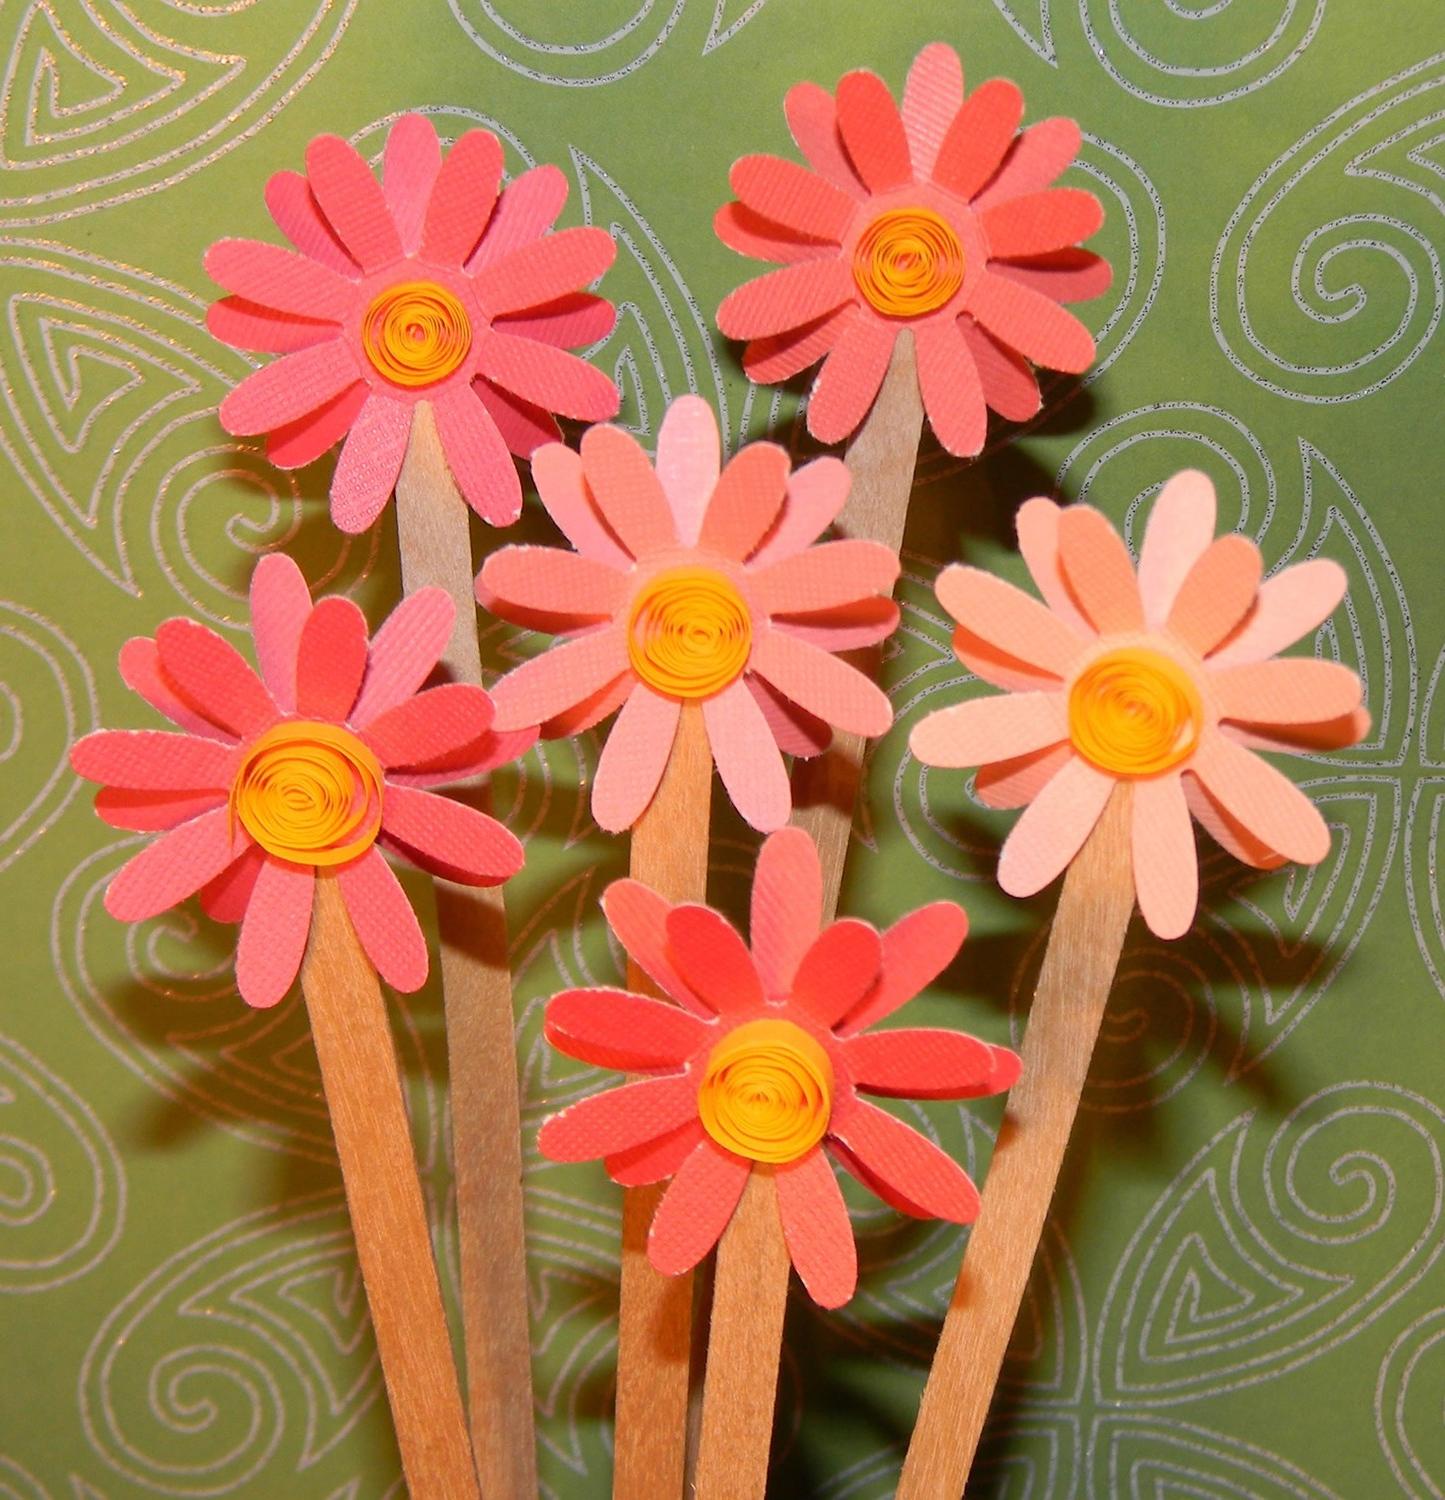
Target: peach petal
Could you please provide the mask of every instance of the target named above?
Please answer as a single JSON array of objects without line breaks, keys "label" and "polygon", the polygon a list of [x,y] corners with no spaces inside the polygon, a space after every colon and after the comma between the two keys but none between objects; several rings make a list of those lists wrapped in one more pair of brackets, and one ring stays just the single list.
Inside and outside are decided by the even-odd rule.
[{"label": "peach petal", "polygon": [[901,569],[896,555],[880,543],[862,540],[843,540],[818,544],[754,572],[753,585],[759,607],[768,614],[786,613],[793,614],[832,609],[855,602],[870,594],[890,593]]},{"label": "peach petal", "polygon": [[655,693],[641,683],[635,686],[621,710],[607,738],[599,762],[591,800],[592,814],[601,828],[616,834],[630,828],[650,805],[670,760],[680,715],[680,703]]},{"label": "peach petal", "polygon": [[957,52],[946,43],[936,42],[922,48],[911,64],[905,86],[901,111],[915,180],[926,181],[931,177],[939,150],[951,123],[963,103],[963,69]]},{"label": "peach petal", "polygon": [[899,607],[891,598],[873,597],[828,610],[772,616],[772,627],[783,634],[805,641],[832,654],[879,643],[894,632],[900,619]]},{"label": "peach petal", "polygon": [[780,750],[795,757],[810,758],[820,754],[832,743],[833,730],[820,719],[795,705],[755,674],[749,674],[743,679],[762,713],[768,729]]},{"label": "peach petal", "polygon": [[793,470],[788,477],[786,497],[780,514],[768,535],[751,556],[754,567],[773,564],[795,555],[812,545],[839,515],[847,499],[852,476],[843,461],[833,457],[821,457]]},{"label": "peach petal", "polygon": [[929,422],[942,447],[959,457],[973,457],[982,449],[987,432],[987,407],[979,371],[955,323],[933,323],[920,324],[914,331],[920,391]]},{"label": "peach petal", "polygon": [[972,699],[934,712],[916,724],[908,740],[912,753],[927,765],[944,768],[965,768],[1009,760],[1057,745],[1069,737],[1065,694],[1021,692]]},{"label": "peach petal", "polygon": [[1217,732],[1205,734],[1189,766],[1213,799],[1259,843],[1291,860],[1314,865],[1325,858],[1330,848],[1330,832],[1316,806],[1294,783],[1254,753],[1232,742],[1226,735]]},{"label": "peach petal", "polygon": [[727,1152],[705,1137],[682,1165],[658,1207],[648,1234],[648,1257],[654,1268],[665,1275],[678,1275],[693,1269],[720,1239],[745,1188],[752,1164]]},{"label": "peach petal", "polygon": [[1010,278],[986,270],[967,297],[966,310],[1002,342],[1042,367],[1070,373],[1082,373],[1094,362],[1095,346],[1091,332],[1073,315],[1046,296]]},{"label": "peach petal", "polygon": [[585,555],[556,548],[512,546],[489,555],[478,578],[478,588],[485,606],[505,613],[509,619],[520,613],[564,619],[576,624],[610,618],[625,605],[629,585],[625,574],[616,567]]},{"label": "peach petal", "polygon": [[855,300],[857,293],[851,271],[841,258],[811,260],[783,267],[738,287],[724,299],[717,312],[717,325],[728,338],[753,339],[802,327]]},{"label": "peach petal", "polygon": [[698,540],[700,547],[740,562],[752,552],[771,527],[783,504],[790,464],[787,451],[774,443],[758,442],[744,447],[725,465],[704,510]]},{"label": "peach petal", "polygon": [[801,236],[840,245],[856,210],[856,201],[814,172],[785,159],[767,155],[749,155],[736,160],[729,174],[730,185],[743,205],[763,219]]},{"label": "peach petal", "polygon": [[778,1205],[784,1239],[792,1264],[813,1302],[827,1309],[840,1308],[853,1297],[857,1280],[857,1254],[845,1201],[833,1171],[824,1153],[815,1148],[803,1157],[774,1169]]},{"label": "peach petal", "polygon": [[1063,576],[1083,613],[1096,630],[1105,635],[1138,631],[1144,628],[1143,610],[1135,570],[1126,545],[1106,517],[1090,506],[1077,505],[1061,513],[1058,524],[1059,556]]},{"label": "peach petal", "polygon": [[708,504],[718,484],[720,471],[720,442],[716,418],[709,403],[691,393],[675,399],[665,412],[657,435],[656,474],[672,511],[678,541],[689,546],[696,544]]},{"label": "peach petal", "polygon": [[543,723],[539,728],[540,736],[548,739],[574,736],[592,728],[618,710],[627,699],[637,682],[635,675],[629,670],[601,688]]},{"label": "peach petal", "polygon": [[761,708],[743,680],[737,680],[703,704],[703,716],[713,759],[728,795],[742,817],[756,830],[770,832],[786,823],[791,813],[791,794],[787,771]]},{"label": "peach petal", "polygon": [[851,315],[830,331],[831,347],[810,392],[807,405],[808,430],[822,443],[839,443],[854,432],[869,412],[885,377],[897,336],[896,330],[861,312],[850,309]]},{"label": "peach petal", "polygon": [[758,855],[751,892],[749,931],[753,956],[766,998],[779,999],[789,993],[800,962],[821,931],[823,897],[821,867],[813,840],[804,830],[795,827],[782,829],[766,838]]},{"label": "peach petal", "polygon": [[532,456],[531,472],[542,502],[552,519],[578,552],[590,558],[626,569],[634,560],[623,548],[605,522],[587,486],[581,455],[557,442],[538,449]]},{"label": "peach petal", "polygon": [[1260,585],[1253,608],[1234,632],[1211,655],[1209,665],[1217,667],[1263,661],[1313,632],[1335,611],[1345,593],[1348,578],[1343,568],[1333,560],[1318,558],[1283,569]]},{"label": "peach petal", "polygon": [[1181,584],[1165,623],[1169,632],[1203,657],[1231,633],[1251,609],[1258,592],[1262,563],[1257,545],[1237,533],[1215,539],[1194,564]]},{"label": "peach petal", "polygon": [[491,692],[496,712],[494,726],[499,732],[542,724],[604,687],[629,668],[625,640],[621,631],[610,627],[558,644],[508,673]]},{"label": "peach petal", "polygon": [[1257,725],[1309,725],[1344,718],[1360,706],[1361,682],[1357,674],[1338,663],[1310,658],[1282,658],[1210,671],[1208,679],[1216,694],[1221,718]]},{"label": "peach petal", "polygon": [[1131,852],[1134,880],[1140,911],[1152,933],[1168,941],[1182,936],[1192,927],[1198,899],[1198,867],[1193,828],[1179,773],[1139,780],[1134,784],[1131,823]]},{"label": "peach petal", "polygon": [[1022,807],[1031,802],[1074,753],[1070,744],[1061,744],[1017,758],[1000,761],[981,767],[975,779],[975,791],[980,800],[990,807],[1005,809]]},{"label": "peach petal", "polygon": [[400,473],[410,435],[412,419],[412,407],[386,396],[371,395],[359,414],[344,445],[333,476],[330,492],[330,512],[333,523],[344,533],[359,534],[372,525],[391,496]]},{"label": "peach petal", "polygon": [[646,453],[631,435],[614,426],[591,427],[581,437],[581,458],[587,486],[603,518],[633,557],[639,558],[676,545],[680,539],[665,492]]},{"label": "peach petal", "polygon": [[413,993],[425,983],[429,968],[428,947],[417,918],[401,884],[380,851],[373,846],[362,858],[340,869],[336,875],[349,916],[363,949],[382,979],[393,989],[403,993]]},{"label": "peach petal", "polygon": [[1059,687],[1058,677],[1035,668],[975,635],[963,626],[957,626],[953,632],[952,643],[955,654],[967,669],[986,683],[1010,691],[1048,691]]},{"label": "peach petal", "polygon": [[815,171],[836,187],[859,199],[865,198],[867,193],[844,149],[838,127],[836,106],[833,97],[818,84],[803,82],[791,87],[785,97],[784,108],[790,131],[798,147]]},{"label": "peach petal", "polygon": [[771,631],[754,640],[750,667],[791,700],[838,729],[871,737],[884,734],[892,722],[892,707],[885,693],[852,665],[798,638],[779,631]]},{"label": "peach petal", "polygon": [[1138,583],[1147,625],[1154,630],[1164,626],[1184,579],[1213,541],[1216,522],[1216,499],[1212,481],[1201,471],[1184,470],[1166,480],[1150,512],[1139,553]]},{"label": "peach petal", "polygon": [[910,183],[914,176],[903,120],[885,83],[874,72],[858,70],[846,74],[838,84],[836,102],[839,130],[851,162],[871,193],[883,193]]},{"label": "peach petal", "polygon": [[319,209],[348,253],[367,272],[374,272],[402,258],[401,241],[380,185],[365,161],[353,147],[336,135],[322,135],[311,140],[306,152],[307,176]]},{"label": "peach petal", "polygon": [[1223,808],[1206,790],[1195,776],[1186,771],[1180,777],[1190,812],[1215,842],[1240,861],[1254,868],[1273,869],[1285,863],[1284,857],[1269,848],[1257,839]]},{"label": "peach petal", "polygon": [[1074,755],[1040,791],[1023,813],[1005,842],[999,861],[997,876],[1000,886],[1011,895],[1022,897],[1033,895],[1053,881],[1073,859],[1096,824],[1114,788],[1115,780]]},{"label": "peach petal", "polygon": [[1016,85],[1006,79],[989,79],[965,99],[941,143],[932,175],[937,184],[966,202],[974,197],[992,176],[1015,137],[1023,112],[1023,97]]},{"label": "peach petal", "polygon": [[1037,588],[1051,611],[1075,630],[1088,637],[1095,633],[1080,611],[1064,577],[1059,558],[1059,520],[1063,512],[1061,507],[1047,497],[1035,497],[1026,501],[1017,514],[1016,527],[1021,553]]},{"label": "peach petal", "polygon": [[955,564],[944,569],[935,583],[938,601],[965,630],[991,644],[998,644],[1010,656],[1060,679],[1068,675],[1086,645],[1086,640],[1058,615],[1020,589],[978,568]]},{"label": "peach petal", "polygon": [[419,246],[428,203],[442,163],[442,150],[437,134],[429,119],[417,113],[409,113],[396,120],[388,133],[383,153],[382,190],[405,253],[414,254]]}]

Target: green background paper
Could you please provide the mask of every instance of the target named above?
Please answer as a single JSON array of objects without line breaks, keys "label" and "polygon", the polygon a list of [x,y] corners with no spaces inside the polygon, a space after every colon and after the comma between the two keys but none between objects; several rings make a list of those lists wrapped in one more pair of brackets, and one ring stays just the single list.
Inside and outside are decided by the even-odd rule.
[{"label": "green background paper", "polygon": [[[1350,570],[1351,596],[1313,645],[1363,670],[1377,730],[1366,746],[1293,766],[1335,827],[1335,853],[1321,869],[1259,877],[1206,850],[1205,902],[1194,933],[1167,947],[1136,927],[972,1495],[1014,1500],[1437,1497],[1445,1493],[1444,933],[1435,880],[1445,782],[1439,498],[1442,58],[1430,56],[1431,0],[891,0],[6,0],[0,207],[6,542],[0,564],[0,898],[8,939],[0,1057],[0,1495],[26,1500],[134,1500],[151,1495],[367,1500],[399,1494],[398,1472],[310,1048],[297,1004],[250,1014],[231,987],[230,936],[188,909],[130,931],[105,916],[98,895],[134,842],[100,825],[64,760],[69,739],[95,726],[153,723],[114,670],[120,642],[182,612],[242,634],[244,583],[259,552],[287,546],[316,586],[351,591],[379,619],[398,587],[392,523],[347,541],[326,522],[327,463],[288,477],[219,430],[213,411],[249,362],[205,333],[203,249],[221,234],[269,234],[261,188],[316,132],[337,131],[375,151],[396,112],[425,108],[447,135],[478,121],[503,133],[510,165],[555,160],[575,185],[566,216],[616,233],[619,329],[594,355],[622,381],[625,423],[650,437],[668,398],[693,388],[718,404],[730,442],[772,431],[795,443],[796,393],[750,392],[710,314],[753,267],[719,245],[709,226],[735,155],[789,150],[781,105],[787,85],[870,65],[898,89],[917,47],[940,36],[960,47],[971,84],[1003,72],[1024,86],[1030,119],[1074,113],[1088,141],[1070,180],[1101,193],[1116,289],[1082,312],[1100,332],[1100,364],[1086,381],[1052,383],[1043,420],[964,467],[926,449],[906,544],[903,624],[886,667],[899,722],[875,753],[844,894],[845,909],[883,922],[930,898],[960,898],[974,922],[961,962],[903,1018],[1015,1035],[1055,897],[1010,902],[990,882],[1009,817],[977,806],[962,775],[924,775],[904,746],[925,709],[968,690],[928,585],[941,564],[960,557],[1019,578],[1010,515],[1033,492],[1088,498],[1131,529],[1164,475],[1197,464],[1219,483],[1222,522],[1258,537],[1271,565],[1323,552]],[[626,856],[587,819],[591,737],[527,757],[500,797],[531,856],[509,894],[525,1094],[536,1386],[548,1496],[607,1494],[619,1202],[598,1168],[543,1164],[530,1146],[543,1113],[603,1080],[546,1052],[540,1002],[565,984],[618,972],[595,902]],[[837,1316],[793,1300],[779,1407],[774,1494],[874,1500],[889,1494],[965,1234],[904,1221],[857,1195],[861,1293]],[[395,1008],[442,1254],[453,1257],[436,987]],[[982,1173],[1000,1111],[989,1103],[899,1108]],[[740,904],[755,841],[719,814],[713,895]],[[494,669],[536,645],[492,626],[485,644]],[[549,534],[532,506],[521,533]]]}]

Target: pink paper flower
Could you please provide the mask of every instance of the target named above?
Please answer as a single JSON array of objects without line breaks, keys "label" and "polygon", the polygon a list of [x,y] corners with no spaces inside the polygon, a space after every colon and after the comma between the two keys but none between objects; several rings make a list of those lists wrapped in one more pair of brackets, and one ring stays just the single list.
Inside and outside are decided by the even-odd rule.
[{"label": "pink paper flower", "polygon": [[1346,588],[1345,572],[1333,561],[1318,559],[1286,568],[1262,583],[1260,550],[1238,533],[1214,539],[1215,494],[1206,475],[1186,470],[1166,483],[1148,521],[1136,573],[1124,543],[1104,516],[1085,505],[1063,510],[1045,498],[1027,501],[1017,516],[1021,551],[1045,603],[976,568],[949,566],[937,580],[938,599],[958,623],[954,648],[968,669],[1006,694],[975,699],[930,715],[914,728],[909,744],[921,761],[939,767],[978,767],[977,794],[993,807],[1026,807],[1003,847],[997,876],[1005,891],[1027,897],[1055,879],[1079,851],[1117,784],[1131,785],[1133,874],[1141,913],[1158,937],[1177,938],[1190,928],[1197,904],[1198,870],[1190,814],[1224,847],[1247,864],[1268,869],[1288,860],[1317,864],[1329,850],[1329,831],[1312,801],[1253,750],[1317,750],[1355,743],[1369,729],[1358,677],[1342,665],[1313,658],[1271,658],[1318,627],[1334,611]]},{"label": "pink paper flower", "polygon": [[751,950],[724,917],[704,905],[670,905],[647,887],[628,879],[612,884],[602,899],[609,923],[631,956],[676,1005],[615,989],[578,989],[559,994],[547,1006],[545,1034],[560,1051],[594,1065],[648,1075],[565,1109],[545,1122],[538,1141],[544,1156],[566,1162],[601,1158],[614,1181],[632,1187],[674,1177],[655,1214],[647,1242],[650,1261],[661,1273],[678,1274],[694,1267],[722,1236],[753,1170],[773,1174],[785,1240],[795,1268],[814,1301],[835,1308],[851,1298],[856,1284],[856,1254],[846,1207],[824,1149],[859,1181],[903,1214],[967,1223],[977,1215],[980,1197],[964,1170],[931,1142],[859,1094],[934,1099],[978,1098],[1008,1089],[1020,1072],[1018,1055],[959,1032],[929,1029],[868,1030],[927,986],[952,961],[967,931],[966,913],[947,901],[916,910],[881,935],[866,923],[846,919],[821,929],[821,874],[815,848],[805,832],[788,828],[764,841],[752,891]]},{"label": "pink paper flower", "polygon": [[787,452],[769,443],[750,444],[720,470],[718,430],[709,405],[690,395],[672,403],[660,428],[656,470],[631,435],[608,425],[587,430],[579,455],[558,444],[538,451],[532,467],[543,504],[577,551],[513,546],[491,555],[478,578],[478,598],[493,613],[564,636],[564,641],[505,676],[494,690],[499,729],[539,724],[547,737],[576,733],[621,708],[600,762],[591,805],[599,824],[614,833],[630,826],[650,803],[666,767],[684,704],[700,705],[716,767],[738,811],[764,832],[787,822],[792,800],[780,750],[807,756],[827,748],[831,725],[871,737],[887,730],[892,714],[886,695],[834,653],[879,641],[894,629],[898,610],[886,596],[898,573],[897,558],[880,544],[855,539],[812,545],[842,507],[850,480],[842,463],[825,457],[791,473]]},{"label": "pink paper flower", "polygon": [[96,812],[112,827],[163,834],[123,867],[106,890],[106,909],[123,922],[149,919],[199,891],[203,908],[215,921],[240,922],[237,981],[246,1002],[261,1008],[281,1001],[297,974],[309,932],[315,879],[336,878],[361,945],[383,978],[400,992],[420,988],[429,969],[426,944],[415,915],[378,845],[442,877],[472,885],[499,884],[522,867],[523,847],[498,821],[428,789],[493,769],[524,751],[536,736],[493,732],[491,702],[482,688],[454,683],[419,691],[450,638],[456,609],[444,590],[427,587],[403,601],[371,640],[358,606],[343,597],[326,597],[313,606],[301,572],[290,559],[277,553],[262,560],[252,575],[251,607],[260,677],[228,642],[197,621],[173,619],[121,649],[121,674],[132,689],[184,731],[100,731],[77,742],[70,757],[78,774],[102,783]]},{"label": "pink paper flower", "polygon": [[207,252],[206,269],[231,294],[211,307],[207,323],[218,338],[237,347],[285,356],[245,379],[220,406],[223,426],[237,434],[267,433],[270,460],[285,469],[306,465],[346,438],[331,488],[332,517],[341,530],[358,533],[375,521],[397,481],[419,402],[430,405],[448,466],[468,503],[490,524],[508,524],[520,513],[521,491],[511,454],[526,457],[559,434],[552,413],[590,421],[614,415],[619,405],[618,389],[603,373],[565,351],[605,337],[615,313],[609,301],[580,290],[610,266],[616,249],[608,233],[591,227],[551,231],[567,195],[567,181],[554,165],[535,166],[499,192],[504,160],[497,138],[483,129],[466,132],[443,159],[435,129],[422,115],[406,115],[394,124],[386,141],[382,184],[351,145],[334,136],[318,136],[306,150],[307,173],[279,172],[267,185],[267,206],[297,253],[252,240],[221,240]]},{"label": "pink paper flower", "polygon": [[1072,119],[1050,118],[1018,134],[1024,100],[1013,82],[991,79],[964,99],[961,63],[952,48],[939,42],[922,49],[910,71],[900,113],[883,81],[866,70],[844,75],[835,98],[811,82],[791,88],[784,104],[793,137],[813,170],[773,156],[748,156],[736,162],[729,180],[739,199],[724,206],[714,220],[718,235],[732,249],[785,267],[744,285],[723,300],[718,325],[728,337],[748,340],[744,368],[756,382],[782,382],[824,358],[806,408],[809,431],[826,444],[841,441],[859,426],[878,392],[900,331],[912,330],[922,400],[936,436],[949,452],[970,457],[984,445],[988,406],[1010,421],[1029,418],[1040,408],[1040,393],[1030,364],[1079,373],[1094,360],[1093,336],[1061,303],[1096,297],[1108,287],[1111,269],[1099,256],[1075,248],[1103,222],[1100,202],[1087,192],[1050,186],[1077,154],[1082,136]]}]

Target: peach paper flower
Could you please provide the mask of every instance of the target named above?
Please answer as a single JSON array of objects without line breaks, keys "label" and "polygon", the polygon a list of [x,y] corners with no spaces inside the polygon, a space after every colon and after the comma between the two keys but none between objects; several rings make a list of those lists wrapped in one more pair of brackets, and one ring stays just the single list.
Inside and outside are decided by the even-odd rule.
[{"label": "peach paper flower", "polygon": [[953,959],[967,931],[966,913],[948,901],[917,909],[881,935],[866,923],[846,919],[821,928],[821,875],[816,850],[805,832],[787,828],[764,841],[752,891],[751,950],[724,917],[704,905],[670,905],[649,888],[631,880],[615,882],[602,898],[608,921],[630,955],[676,1005],[615,989],[575,989],[555,996],[546,1007],[545,1035],[563,1053],[594,1065],[648,1075],[564,1109],[544,1124],[538,1142],[544,1156],[566,1162],[601,1158],[614,1181],[630,1187],[672,1178],[648,1233],[648,1256],[658,1271],[674,1275],[691,1269],[718,1242],[754,1170],[772,1174],[788,1253],[811,1297],[826,1308],[844,1304],[856,1289],[856,1253],[844,1200],[824,1148],[863,1185],[906,1215],[968,1223],[978,1214],[979,1194],[963,1169],[919,1133],[859,1095],[957,1100],[996,1094],[1010,1087],[1020,1072],[1018,1055],[959,1032],[937,1029],[868,1030],[927,986]]},{"label": "peach paper flower", "polygon": [[452,683],[419,691],[450,638],[456,608],[441,588],[424,588],[402,602],[371,640],[360,608],[343,597],[327,597],[314,605],[295,562],[278,553],[261,560],[252,577],[251,606],[259,676],[227,641],[197,621],[173,619],[121,649],[121,673],[130,688],[184,731],[100,731],[77,742],[70,757],[77,773],[103,784],[95,809],[111,827],[163,834],[123,867],[106,890],[105,908],[120,921],[148,920],[199,891],[203,908],[215,921],[242,923],[236,964],[240,994],[254,1007],[281,1001],[298,972],[308,936],[315,879],[335,877],[359,940],[381,976],[400,992],[419,989],[428,971],[427,947],[415,914],[378,845],[447,879],[474,885],[497,885],[522,867],[523,847],[499,822],[428,788],[489,770],[521,753],[536,736],[493,733],[491,701],[480,687]]},{"label": "peach paper flower", "polygon": [[331,487],[332,518],[343,531],[359,532],[373,523],[397,483],[418,403],[430,404],[448,466],[468,504],[491,524],[509,524],[520,512],[522,495],[511,454],[526,457],[559,434],[552,414],[597,421],[618,411],[619,393],[608,376],[566,351],[602,339],[614,326],[612,303],[581,290],[610,266],[616,249],[608,233],[591,227],[551,231],[568,193],[564,175],[551,164],[531,168],[499,193],[504,160],[497,137],[484,130],[467,131],[443,158],[436,131],[426,117],[406,114],[388,132],[380,185],[358,152],[338,136],[318,136],[306,150],[306,174],[280,172],[267,183],[267,207],[297,253],[255,240],[222,239],[206,255],[207,270],[231,295],[212,306],[207,320],[214,335],[235,347],[285,356],[245,379],[221,404],[221,422],[233,434],[268,434],[268,456],[283,469],[308,464],[346,438]]},{"label": "peach paper flower", "polygon": [[1241,534],[1214,537],[1216,495],[1206,475],[1186,470],[1165,483],[1147,523],[1137,573],[1121,538],[1102,514],[1084,505],[1062,508],[1043,498],[1027,501],[1017,516],[1020,548],[1044,603],[979,569],[952,565],[937,580],[938,599],[958,623],[953,645],[965,667],[1006,694],[979,698],[931,714],[913,729],[910,748],[926,765],[979,768],[976,792],[993,807],[1026,807],[1003,847],[997,876],[1005,891],[1030,896],[1057,877],[1081,848],[1117,784],[1132,786],[1132,864],[1140,911],[1158,937],[1177,938],[1190,928],[1198,900],[1198,872],[1191,813],[1224,848],[1252,866],[1271,869],[1287,860],[1316,864],[1329,852],[1330,832],[1312,801],[1254,750],[1312,751],[1355,743],[1369,729],[1358,676],[1340,664],[1311,657],[1272,658],[1319,626],[1336,609],[1347,583],[1339,564],[1320,558],[1283,569],[1262,583],[1260,550]]},{"label": "peach paper flower", "polygon": [[656,469],[633,437],[614,426],[591,427],[583,436],[580,455],[558,444],[537,451],[532,465],[542,502],[577,551],[521,546],[502,549],[488,559],[478,579],[478,597],[495,614],[566,637],[561,643],[506,675],[493,689],[499,730],[540,724],[544,737],[577,733],[621,708],[602,754],[591,802],[597,822],[613,833],[631,826],[652,800],[667,764],[684,705],[699,705],[717,771],[740,814],[761,831],[779,828],[790,816],[792,795],[780,751],[809,756],[827,748],[833,726],[870,737],[886,731],[892,711],[884,693],[834,653],[881,641],[897,624],[897,608],[887,597],[899,570],[896,557],[879,543],[851,539],[812,545],[841,509],[849,487],[849,473],[837,459],[821,458],[793,473],[785,450],[768,442],[746,446],[720,471],[717,423],[707,403],[689,395],[673,403],[660,426]]},{"label": "peach paper flower", "polygon": [[900,331],[912,330],[921,397],[936,437],[952,454],[974,456],[985,443],[988,407],[1010,420],[1025,420],[1040,409],[1040,393],[1031,365],[1082,373],[1094,359],[1093,336],[1061,303],[1097,297],[1111,281],[1107,262],[1075,247],[1102,223],[1101,205],[1089,192],[1050,186],[1080,149],[1080,128],[1069,118],[1046,119],[1019,134],[1023,97],[1012,81],[990,79],[964,99],[962,68],[954,49],[937,42],[923,49],[910,70],[900,112],[883,81],[867,70],[844,75],[834,97],[813,83],[797,84],[784,100],[789,126],[812,170],[773,156],[745,156],[733,166],[730,182],[739,199],[722,207],[714,221],[718,236],[734,250],[785,267],[746,284],[725,298],[716,316],[726,336],[748,340],[744,368],[755,382],[781,382],[825,358],[807,404],[808,429],[825,444],[839,442],[858,428],[878,392]]}]

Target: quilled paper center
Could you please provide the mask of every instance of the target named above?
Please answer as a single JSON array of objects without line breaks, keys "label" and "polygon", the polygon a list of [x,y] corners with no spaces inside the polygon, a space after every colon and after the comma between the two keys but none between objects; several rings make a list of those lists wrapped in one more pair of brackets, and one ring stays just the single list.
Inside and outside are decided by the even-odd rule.
[{"label": "quilled paper center", "polygon": [[257,844],[270,854],[302,865],[327,866],[348,862],[369,850],[380,828],[384,773],[374,755],[356,736],[334,724],[296,720],[273,726],[250,747],[233,783],[229,801],[232,819],[238,819]]},{"label": "quilled paper center", "polygon": [[924,207],[905,207],[885,212],[871,222],[860,237],[854,250],[853,273],[858,289],[875,311],[889,317],[909,318],[927,315],[945,306],[961,288],[964,272],[963,248],[952,226],[939,214]]},{"label": "quilled paper center", "polygon": [[1090,664],[1077,678],[1069,694],[1069,728],[1074,749],[1097,767],[1118,776],[1146,777],[1162,773],[1186,759],[1198,744],[1203,718],[1202,702],[1193,680],[1181,666],[1163,654],[1143,648],[1125,648],[1108,653]]},{"label": "quilled paper center", "polygon": [[369,306],[362,323],[362,342],[368,358],[378,373],[395,385],[420,388],[440,382],[455,372],[467,358],[473,341],[470,319],[461,302],[445,288],[429,281],[415,281],[395,285],[380,293]]},{"label": "quilled paper center", "polygon": [[702,567],[683,567],[659,573],[640,589],[633,602],[628,624],[628,649],[632,667],[642,681],[660,693],[679,699],[700,699],[713,696],[734,682],[747,665],[752,645],[751,615],[744,599],[732,582],[720,572]]},{"label": "quilled paper center", "polygon": [[714,1141],[736,1154],[759,1162],[782,1163],[796,1160],[817,1145],[827,1131],[831,1113],[833,1074],[826,1052],[816,1040],[791,1021],[763,1019],[739,1026],[715,1046],[708,1060],[698,1102],[700,1121]]}]

